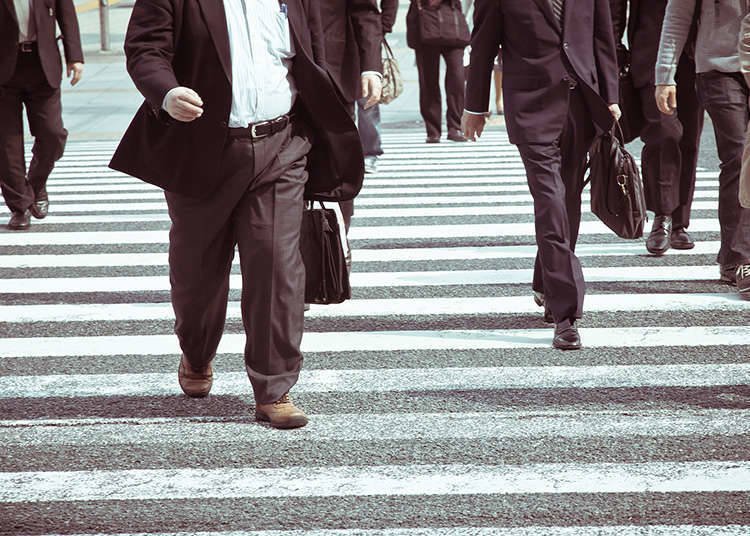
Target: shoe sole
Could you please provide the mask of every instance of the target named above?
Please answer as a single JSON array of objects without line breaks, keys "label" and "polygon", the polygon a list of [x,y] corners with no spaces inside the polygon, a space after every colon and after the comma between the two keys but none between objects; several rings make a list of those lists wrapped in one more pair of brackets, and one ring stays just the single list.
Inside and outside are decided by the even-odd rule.
[{"label": "shoe sole", "polygon": [[274,422],[265,414],[256,410],[255,417],[257,421],[269,423],[273,427],[279,429],[290,429],[303,427],[308,423],[308,419],[306,417],[298,416],[282,422]]},{"label": "shoe sole", "polygon": [[696,244],[692,243],[670,243],[670,246],[675,249],[680,250],[689,250],[694,248]]},{"label": "shoe sole", "polygon": [[30,223],[29,225],[21,226],[15,226],[7,225],[8,230],[21,231],[25,231],[30,229]]},{"label": "shoe sole", "polygon": [[658,250],[652,249],[647,246],[646,248],[649,253],[655,256],[663,256],[669,249],[669,247],[665,248],[666,249]]},{"label": "shoe sole", "polygon": [[578,350],[582,348],[582,344],[574,345],[559,345],[553,342],[553,347],[564,351],[571,350]]}]

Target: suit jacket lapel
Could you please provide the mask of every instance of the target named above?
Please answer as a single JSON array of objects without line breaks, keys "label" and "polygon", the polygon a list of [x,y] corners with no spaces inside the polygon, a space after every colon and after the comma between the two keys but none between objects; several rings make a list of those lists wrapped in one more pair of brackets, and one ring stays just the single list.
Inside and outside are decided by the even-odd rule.
[{"label": "suit jacket lapel", "polygon": [[[17,27],[18,27],[18,18],[13,0],[3,0],[7,7],[7,10],[11,13],[12,17],[15,22]],[[17,40],[18,36],[16,36]]]},{"label": "suit jacket lapel", "polygon": [[223,69],[230,83],[232,82],[231,55],[226,17],[222,0],[198,0],[211,36],[218,53],[219,58]]},{"label": "suit jacket lapel", "polygon": [[288,7],[287,11],[291,35],[295,50],[295,54],[303,54],[312,60],[312,51],[307,49],[306,42],[303,42],[302,36],[304,36],[303,27],[304,27],[302,18],[304,9],[298,0],[286,0]]},{"label": "suit jacket lapel", "polygon": [[550,0],[535,0],[535,1],[545,16],[553,27],[558,33],[562,33],[562,29],[560,23],[556,18],[552,9]]}]

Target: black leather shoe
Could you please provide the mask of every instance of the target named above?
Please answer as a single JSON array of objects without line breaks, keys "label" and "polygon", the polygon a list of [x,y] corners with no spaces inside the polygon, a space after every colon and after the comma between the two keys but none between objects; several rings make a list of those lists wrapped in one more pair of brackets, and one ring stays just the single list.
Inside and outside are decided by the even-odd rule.
[{"label": "black leather shoe", "polygon": [[7,225],[9,229],[14,230],[27,230],[30,226],[30,219],[31,215],[29,210],[25,210],[24,212],[13,212],[9,221]]},{"label": "black leather shoe", "polygon": [[439,143],[440,141],[440,136],[438,135],[436,136],[428,136],[425,141],[427,143]]},{"label": "black leather shoe", "polygon": [[565,350],[579,350],[582,346],[581,341],[575,322],[564,321],[556,325],[553,341],[553,346],[558,349]]},{"label": "black leather shoe", "polygon": [[675,249],[686,250],[694,248],[695,244],[691,237],[684,227],[679,227],[672,230],[670,237],[670,243],[671,247]]},{"label": "black leather shoe", "polygon": [[658,215],[655,217],[652,229],[646,241],[646,247],[650,254],[659,256],[664,254],[670,247],[670,240],[672,225],[672,216]]},{"label": "black leather shoe", "polygon": [[450,140],[456,142],[464,142],[468,141],[461,131],[455,130],[449,130],[447,137]]},{"label": "black leather shoe", "polygon": [[43,188],[37,192],[35,196],[35,201],[29,208],[32,215],[37,219],[42,219],[46,217],[48,213],[49,203],[46,188]]}]

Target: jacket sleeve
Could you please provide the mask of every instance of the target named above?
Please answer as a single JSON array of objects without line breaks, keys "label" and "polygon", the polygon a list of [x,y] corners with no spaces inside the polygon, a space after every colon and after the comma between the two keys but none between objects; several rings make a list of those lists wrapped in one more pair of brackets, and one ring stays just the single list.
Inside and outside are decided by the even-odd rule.
[{"label": "jacket sleeve", "polygon": [[73,0],[56,0],[56,19],[61,30],[66,63],[83,62],[83,56],[79,26]]},{"label": "jacket sleeve", "polygon": [[380,12],[376,0],[349,0],[348,5],[350,19],[352,23],[360,59],[360,71],[381,71],[381,45],[383,37],[382,25]]},{"label": "jacket sleeve", "polygon": [[674,85],[678,62],[690,32],[696,6],[696,0],[669,0],[666,9],[655,67],[655,79],[656,85]]},{"label": "jacket sleeve", "polygon": [[164,97],[169,90],[180,85],[176,78],[172,63],[175,51],[174,4],[169,0],[138,0],[133,8],[124,43],[127,69],[136,87],[145,97],[155,115],[159,115]]},{"label": "jacket sleeve", "polygon": [[475,0],[471,45],[470,62],[465,95],[465,107],[467,111],[477,113],[484,113],[488,111],[489,107],[490,80],[494,62],[501,40],[503,28],[503,18],[500,9],[500,3],[496,0]]},{"label": "jacket sleeve", "polygon": [[741,24],[739,46],[739,51],[741,70],[746,80],[750,85],[750,13],[744,17]]},{"label": "jacket sleeve", "polygon": [[389,33],[391,32],[396,19],[398,8],[398,0],[381,0],[380,4],[381,12],[382,30],[383,34]]},{"label": "jacket sleeve", "polygon": [[608,0],[598,0],[595,4],[594,33],[594,49],[597,66],[600,96],[609,104],[617,103],[619,99],[618,67],[610,8]]}]

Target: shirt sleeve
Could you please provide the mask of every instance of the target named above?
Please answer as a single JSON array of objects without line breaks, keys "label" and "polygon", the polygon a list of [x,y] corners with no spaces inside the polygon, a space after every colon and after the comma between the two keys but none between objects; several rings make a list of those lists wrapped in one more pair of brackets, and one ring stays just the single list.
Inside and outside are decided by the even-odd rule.
[{"label": "shirt sleeve", "polygon": [[696,6],[696,0],[669,0],[666,9],[665,16],[662,28],[655,70],[655,77],[656,85],[674,85],[677,66],[688,36],[693,19]]}]

